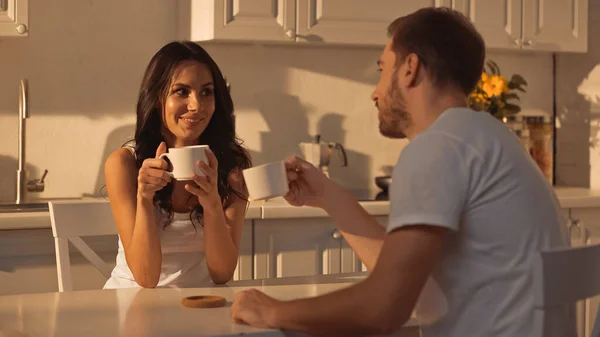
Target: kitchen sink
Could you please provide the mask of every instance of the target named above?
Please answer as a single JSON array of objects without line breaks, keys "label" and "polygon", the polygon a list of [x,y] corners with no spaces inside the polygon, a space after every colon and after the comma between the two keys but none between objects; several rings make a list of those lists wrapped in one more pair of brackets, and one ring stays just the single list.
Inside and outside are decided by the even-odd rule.
[{"label": "kitchen sink", "polygon": [[28,213],[45,212],[49,211],[48,201],[67,200],[79,200],[83,198],[49,198],[47,199],[38,199],[27,201],[21,204],[17,204],[13,202],[8,202],[0,203],[0,214],[5,213]]},{"label": "kitchen sink", "polygon": [[15,203],[9,204],[0,204],[0,213],[19,213],[42,212],[46,212],[49,210],[48,206],[48,202],[29,202],[31,203],[13,204]]}]

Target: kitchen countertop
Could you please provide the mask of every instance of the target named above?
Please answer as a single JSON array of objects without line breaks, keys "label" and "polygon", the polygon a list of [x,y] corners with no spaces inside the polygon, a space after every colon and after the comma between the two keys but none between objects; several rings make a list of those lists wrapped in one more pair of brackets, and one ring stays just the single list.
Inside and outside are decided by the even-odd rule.
[{"label": "kitchen countertop", "polygon": [[[298,207],[289,205],[283,198],[275,198],[262,204],[262,219],[274,219],[297,218],[321,218],[328,217],[328,214],[323,210],[319,208],[307,207]],[[359,201],[359,204],[370,214],[376,216],[387,216],[389,213],[389,201],[383,200],[372,201]]]},{"label": "kitchen countertop", "polygon": [[[11,213],[0,213],[0,230],[11,230],[34,229],[51,229],[51,224],[50,215],[48,210],[43,211]],[[251,202],[246,212],[246,220],[262,219],[262,209],[261,205],[255,202]],[[81,200],[85,199],[98,200],[104,200],[108,203],[108,200],[101,198],[91,198],[87,197],[85,198],[73,198],[73,200]]]},{"label": "kitchen countertop", "polygon": [[[269,219],[304,218],[324,218],[328,217],[327,213],[321,209],[309,207],[297,207],[289,205],[283,198],[276,198],[266,201],[261,201],[251,202],[246,213],[246,219],[250,220]],[[585,188],[559,187],[555,187],[555,191],[562,208],[600,208],[600,190],[593,190]],[[51,228],[50,222],[49,211],[30,213],[26,212],[20,213],[0,213],[0,230],[23,229]],[[358,202],[370,214],[376,216],[387,216],[389,213],[389,201],[385,200],[362,200]]]},{"label": "kitchen countertop", "polygon": [[600,208],[600,190],[594,190],[586,188],[559,187],[555,187],[555,192],[562,208]]},{"label": "kitchen countertop", "polygon": [[[321,209],[309,207],[297,207],[289,205],[283,198],[276,198],[262,203],[262,219],[306,218],[319,218],[328,217],[327,213]],[[562,208],[600,208],[600,190],[593,190],[585,188],[559,187],[554,188],[557,197]],[[389,200],[382,200],[364,201],[358,201],[368,213],[375,216],[387,216],[389,213]]]}]

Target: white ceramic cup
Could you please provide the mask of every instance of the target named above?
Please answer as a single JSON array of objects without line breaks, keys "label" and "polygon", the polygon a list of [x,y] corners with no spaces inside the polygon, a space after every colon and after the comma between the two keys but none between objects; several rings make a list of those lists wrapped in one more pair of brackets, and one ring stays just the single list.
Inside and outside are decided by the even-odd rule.
[{"label": "white ceramic cup", "polygon": [[249,199],[254,201],[272,198],[285,195],[289,190],[286,168],[283,161],[280,161],[271,163],[243,170],[243,175],[249,194]]},{"label": "white ceramic cup", "polygon": [[208,161],[205,150],[210,147],[207,145],[195,145],[193,146],[188,146],[168,149],[168,153],[161,154],[159,158],[167,157],[171,163],[172,168],[172,172],[166,172],[172,177],[177,180],[191,180],[194,174],[201,176],[205,176],[204,172],[199,169],[195,164],[198,160],[202,161],[208,165]]}]

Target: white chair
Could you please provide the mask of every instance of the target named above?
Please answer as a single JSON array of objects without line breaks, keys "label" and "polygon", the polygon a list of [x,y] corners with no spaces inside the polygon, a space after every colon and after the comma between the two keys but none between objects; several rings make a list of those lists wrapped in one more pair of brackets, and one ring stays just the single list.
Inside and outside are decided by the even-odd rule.
[{"label": "white chair", "polygon": [[[578,301],[600,294],[600,244],[565,248],[559,248],[541,252],[535,261],[533,271],[534,293],[534,321],[535,325],[533,337],[576,337],[576,326],[574,318],[574,304]],[[569,312],[571,319],[571,325],[565,327],[558,323],[563,321],[556,318]],[[600,321],[596,320],[594,330],[590,337],[600,337]]]},{"label": "white chair", "polygon": [[55,201],[48,202],[54,239],[57,267],[58,286],[60,292],[73,290],[69,251],[69,240],[87,260],[91,263],[108,279],[113,269],[103,261],[81,238],[82,236],[117,235],[116,225],[108,201],[99,199],[81,199],[83,200]]}]

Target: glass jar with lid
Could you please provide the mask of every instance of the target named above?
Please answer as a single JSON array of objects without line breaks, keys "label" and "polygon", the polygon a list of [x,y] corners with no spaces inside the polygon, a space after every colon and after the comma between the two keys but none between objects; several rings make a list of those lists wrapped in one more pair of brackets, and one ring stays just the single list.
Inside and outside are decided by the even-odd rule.
[{"label": "glass jar with lid", "polygon": [[518,138],[521,143],[526,149],[529,153],[529,132],[522,116],[518,115],[508,116],[503,118],[502,121]]},{"label": "glass jar with lid", "polygon": [[553,128],[552,124],[546,116],[526,116],[524,118],[525,124],[529,134],[529,153],[538,165],[540,169],[546,177],[550,183],[552,183],[553,171],[553,144],[552,140],[553,134]]}]

